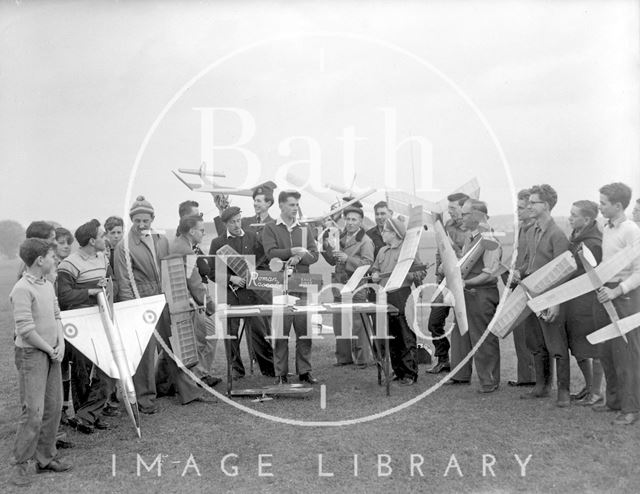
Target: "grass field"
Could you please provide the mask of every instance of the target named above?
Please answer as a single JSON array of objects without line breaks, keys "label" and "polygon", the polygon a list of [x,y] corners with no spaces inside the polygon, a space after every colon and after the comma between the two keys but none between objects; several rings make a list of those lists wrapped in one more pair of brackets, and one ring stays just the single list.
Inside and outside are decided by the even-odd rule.
[{"label": "grass field", "polygon": [[[440,389],[407,408],[378,420],[341,427],[304,427],[281,424],[245,413],[221,401],[180,406],[174,398],[160,398],[161,413],[142,417],[143,439],[136,439],[127,417],[110,419],[113,429],[88,436],[69,431],[76,448],[61,451],[61,456],[75,467],[71,473],[39,475],[32,487],[22,492],[368,492],[637,492],[640,487],[640,470],[637,466],[640,426],[618,429],[609,424],[612,416],[577,407],[555,409],[552,398],[533,402],[518,400],[519,390],[505,386],[492,395],[477,395],[475,382],[470,386]],[[319,389],[306,399],[282,398],[257,404],[248,399],[237,399],[240,404],[271,415],[300,420],[327,421],[357,418],[389,409],[419,395],[438,381],[424,374],[424,365],[416,387],[393,386],[390,398],[377,386],[375,369],[333,368],[333,337],[314,342],[313,372],[327,387],[326,409],[321,409]],[[7,484],[15,424],[19,412],[8,293],[15,278],[16,263],[0,263],[0,484],[3,492],[13,492]],[[515,378],[512,340],[502,341],[502,382]],[[236,384],[243,387],[268,383],[265,378],[250,376]],[[158,455],[163,455],[160,473],[156,465],[149,473],[138,461],[138,456],[149,466]],[[574,365],[572,389],[578,390],[583,384]],[[515,455],[523,462],[530,456],[524,477]],[[217,355],[220,375],[224,368],[222,350]],[[483,476],[483,454],[486,463],[496,462]],[[225,455],[229,455],[224,470],[220,465]],[[319,454],[323,465],[319,471]]]}]

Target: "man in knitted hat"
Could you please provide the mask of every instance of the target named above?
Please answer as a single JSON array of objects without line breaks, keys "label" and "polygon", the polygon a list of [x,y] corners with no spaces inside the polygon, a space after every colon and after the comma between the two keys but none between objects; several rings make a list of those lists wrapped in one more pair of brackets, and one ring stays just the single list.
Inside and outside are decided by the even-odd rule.
[{"label": "man in knitted hat", "polygon": [[[362,209],[354,204],[343,212],[345,227],[340,234],[339,249],[334,249],[327,238],[323,238],[323,250],[322,254],[326,261],[335,268],[332,278],[332,283],[345,284],[357,268],[364,265],[371,265],[374,260],[374,243],[362,227],[364,216]],[[343,314],[333,314],[333,327],[336,338],[336,366],[348,365],[354,363],[360,368],[366,368],[370,360],[370,352],[362,322],[358,315],[351,314],[352,335],[356,339],[349,339],[341,338]],[[367,302],[367,289],[359,289],[353,295],[352,302]],[[337,288],[332,288],[334,301],[341,302],[342,298]]]},{"label": "man in knitted hat", "polygon": [[[408,325],[405,315],[405,306],[411,291],[411,285],[414,283],[419,285],[426,275],[426,271],[410,271],[399,289],[389,292],[387,298],[388,302],[399,310],[397,315],[388,315],[389,336],[393,338],[390,341],[390,350],[391,364],[395,374],[395,380],[404,385],[413,385],[418,377],[418,369],[416,357],[416,336]],[[379,273],[391,273],[398,261],[403,242],[406,235],[406,227],[402,221],[396,218],[387,218],[382,235],[386,245],[381,248],[371,269],[372,273],[372,282],[379,283],[384,286],[389,279],[380,280]],[[417,253],[413,266],[421,263]]]},{"label": "man in knitted hat", "polygon": [[[114,255],[115,273],[119,290],[119,300],[123,301],[156,295],[162,293],[160,274],[160,260],[169,254],[168,240],[162,235],[151,233],[151,226],[155,217],[153,206],[142,196],[138,196],[130,208],[131,227],[128,233],[117,245]],[[156,402],[155,362],[156,346],[156,338],[151,338],[144,352],[133,379],[140,413],[155,414],[158,410]],[[158,321],[156,328],[163,337],[168,337],[170,330],[168,307],[164,309]]]}]

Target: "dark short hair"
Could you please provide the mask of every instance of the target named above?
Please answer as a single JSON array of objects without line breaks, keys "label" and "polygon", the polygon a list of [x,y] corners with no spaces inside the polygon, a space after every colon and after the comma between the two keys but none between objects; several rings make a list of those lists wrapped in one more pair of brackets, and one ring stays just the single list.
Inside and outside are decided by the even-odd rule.
[{"label": "dark short hair", "polygon": [[286,202],[291,197],[292,197],[298,200],[300,199],[301,195],[298,191],[292,190],[284,190],[279,193],[278,200],[279,204],[282,204]]},{"label": "dark short hair", "polygon": [[601,194],[605,195],[612,204],[620,203],[622,205],[623,209],[627,208],[630,202],[632,194],[631,188],[625,184],[620,182],[616,182],[614,183],[608,184],[600,188],[599,191]]},{"label": "dark short hair", "polygon": [[92,220],[82,225],[76,229],[75,233],[75,237],[81,248],[89,244],[90,239],[96,239],[98,234],[98,229],[100,226],[100,222],[96,219],[92,219]]},{"label": "dark short hair", "polygon": [[192,208],[197,208],[199,207],[199,203],[190,199],[179,204],[179,210],[178,208],[179,217],[182,218],[182,217],[190,214]]},{"label": "dark short hair", "polygon": [[540,200],[547,203],[549,207],[549,211],[553,209],[557,203],[558,196],[555,190],[548,184],[543,184],[539,185],[534,185],[530,190],[531,195],[537,194]]},{"label": "dark short hair", "polygon": [[590,218],[594,220],[597,218],[599,209],[598,204],[593,201],[587,200],[580,200],[573,203],[573,207],[574,206],[579,209],[581,215]]},{"label": "dark short hair", "polygon": [[374,212],[377,212],[378,209],[384,208],[389,209],[388,203],[385,201],[378,201],[374,206]]},{"label": "dark short hair", "polygon": [[531,194],[530,189],[523,189],[519,191],[517,195],[517,199],[520,200],[528,201],[530,197]]},{"label": "dark short hair", "polygon": [[124,223],[122,218],[117,216],[110,216],[105,222],[104,227],[107,232],[109,232],[115,228],[116,227],[121,226],[119,227],[124,227]]},{"label": "dark short hair", "polygon": [[457,202],[459,206],[462,206],[470,197],[466,194],[459,192],[458,193],[454,193],[446,197],[449,202]]},{"label": "dark short hair", "polygon": [[203,222],[203,218],[198,215],[191,215],[185,216],[180,218],[180,221],[177,230],[178,235],[182,234],[186,234],[200,222]]},{"label": "dark short hair", "polygon": [[486,215],[488,215],[488,211],[486,202],[474,199],[468,199],[465,203],[469,203],[472,210],[480,212]]},{"label": "dark short hair", "polygon": [[45,257],[51,249],[55,251],[55,244],[44,239],[31,237],[33,238],[28,238],[20,245],[19,254],[20,257],[27,267],[30,267],[38,257]]},{"label": "dark short hair", "polygon": [[68,244],[72,244],[74,240],[74,238],[70,231],[65,228],[61,227],[59,227],[55,229],[55,237],[56,241],[63,238],[66,239],[66,240]]},{"label": "dark short hair", "polygon": [[55,232],[55,227],[51,223],[44,221],[34,221],[26,228],[26,238],[32,238],[47,239],[51,236],[51,232]]}]

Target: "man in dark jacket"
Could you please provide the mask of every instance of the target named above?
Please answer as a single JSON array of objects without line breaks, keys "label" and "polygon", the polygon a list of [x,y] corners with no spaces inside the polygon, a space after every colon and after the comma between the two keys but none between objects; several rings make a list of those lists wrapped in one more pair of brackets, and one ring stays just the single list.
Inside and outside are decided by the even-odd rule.
[{"label": "man in dark jacket", "polygon": [[[318,261],[318,254],[313,234],[310,228],[301,226],[297,219],[300,195],[298,191],[282,191],[278,197],[281,214],[275,223],[266,224],[262,236],[263,247],[268,260],[277,258],[285,262],[297,272],[308,273],[310,265]],[[275,341],[275,372],[279,383],[286,383],[288,370],[288,337],[292,324],[296,335],[296,371],[301,382],[314,383],[318,382],[311,374],[311,339],[307,338],[306,315],[302,314],[294,316],[287,316],[283,318],[283,333],[284,337]],[[304,305],[306,297],[302,294],[300,302]]]},{"label": "man in dark jacket", "polygon": [[[217,254],[220,248],[227,245],[243,256],[255,256],[256,267],[260,267],[264,260],[264,251],[256,234],[250,230],[244,231],[241,226],[242,221],[240,208],[232,206],[223,211],[220,217],[225,226],[226,233],[212,240],[209,252],[212,256]],[[245,332],[251,341],[251,345],[262,374],[266,376],[274,376],[273,350],[267,338],[269,334],[269,328],[268,319],[264,317],[245,317]],[[261,303],[255,292],[246,288],[246,279],[228,268],[225,278],[227,303],[231,305],[252,305]],[[243,377],[245,372],[240,353],[240,345],[238,339],[225,340],[231,353],[226,357],[231,359],[234,377]],[[228,318],[228,333],[237,338],[239,330],[239,318]],[[214,258],[210,258],[210,277],[216,283],[216,265],[219,261]]]},{"label": "man in dark jacket", "polygon": [[[603,371],[598,358],[598,348],[587,341],[586,336],[597,329],[593,316],[593,307],[598,303],[596,293],[592,291],[565,303],[566,321],[566,328],[569,347],[576,360],[585,380],[585,388],[576,395],[576,404],[590,406],[604,401],[602,389],[603,377]],[[581,260],[577,254],[583,245],[592,253],[596,262],[600,263],[602,256],[602,233],[597,225],[598,207],[597,203],[587,200],[574,202],[571,208],[569,219],[572,229],[569,248],[575,259],[578,269],[571,278],[575,278],[584,274],[585,270]]]}]

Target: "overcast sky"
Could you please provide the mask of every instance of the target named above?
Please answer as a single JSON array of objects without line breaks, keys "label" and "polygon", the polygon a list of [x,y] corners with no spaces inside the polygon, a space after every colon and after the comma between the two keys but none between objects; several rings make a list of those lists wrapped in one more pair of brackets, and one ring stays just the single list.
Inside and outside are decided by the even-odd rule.
[{"label": "overcast sky", "polygon": [[[229,176],[220,183],[238,186],[254,174],[256,180],[276,179],[290,169],[304,177],[316,166],[318,182],[350,183],[354,164],[358,187],[399,187],[429,199],[437,199],[475,175],[492,214],[507,214],[513,209],[511,183],[518,189],[538,183],[550,183],[559,191],[558,215],[566,215],[573,200],[598,198],[597,187],[612,181],[628,182],[640,198],[638,2],[393,2],[141,2],[22,2],[0,5],[0,219],[16,219],[24,225],[35,219],[52,219],[72,229],[86,220],[123,213],[131,195],[143,194],[156,206],[158,226],[174,226],[179,201],[197,199],[210,220],[214,210],[211,196],[192,193],[169,172],[176,167],[197,168],[204,157],[212,157],[211,166]],[[227,108],[214,111],[213,132],[204,136],[200,108]],[[307,214],[317,214],[328,207],[304,194],[302,204]],[[246,199],[232,199],[248,213],[252,210]],[[238,149],[219,149],[246,140]],[[396,161],[397,174],[386,173]]]}]

